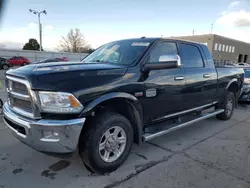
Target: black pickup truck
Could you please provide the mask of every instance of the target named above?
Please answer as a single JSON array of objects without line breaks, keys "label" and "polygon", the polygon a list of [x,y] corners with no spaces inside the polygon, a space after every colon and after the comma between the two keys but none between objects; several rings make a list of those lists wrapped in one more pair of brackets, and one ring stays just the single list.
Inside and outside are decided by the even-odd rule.
[{"label": "black pickup truck", "polygon": [[81,62],[58,62],[54,63],[30,65],[16,69],[10,70],[6,73],[6,83],[9,101],[4,104],[4,120],[6,124],[17,138],[31,147],[39,151],[51,153],[70,153],[78,150],[86,167],[91,171],[98,173],[104,173],[116,170],[126,159],[130,152],[133,142],[138,144],[168,133],[204,119],[214,116],[221,120],[228,120],[232,115],[244,81],[244,71],[240,68],[215,68],[212,58],[206,45],[173,39],[153,38],[141,38],[124,40],[112,42],[102,46],[89,55]]}]

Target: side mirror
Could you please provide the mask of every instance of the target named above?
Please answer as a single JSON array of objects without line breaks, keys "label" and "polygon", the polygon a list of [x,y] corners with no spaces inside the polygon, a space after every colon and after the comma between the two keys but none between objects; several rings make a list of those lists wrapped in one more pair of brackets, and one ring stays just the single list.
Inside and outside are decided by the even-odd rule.
[{"label": "side mirror", "polygon": [[161,55],[159,58],[158,62],[146,63],[143,68],[143,71],[157,70],[164,69],[176,68],[181,67],[181,60],[179,55]]}]

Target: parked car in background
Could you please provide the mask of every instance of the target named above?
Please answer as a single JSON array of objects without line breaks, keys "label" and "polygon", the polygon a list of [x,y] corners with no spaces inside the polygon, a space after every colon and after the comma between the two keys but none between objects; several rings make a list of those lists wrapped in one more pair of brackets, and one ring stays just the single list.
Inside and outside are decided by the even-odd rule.
[{"label": "parked car in background", "polygon": [[46,63],[55,62],[67,62],[68,60],[68,58],[67,57],[63,57],[61,58],[50,58],[46,59],[33,63],[34,64]]},{"label": "parked car in background", "polygon": [[243,87],[241,95],[239,99],[239,101],[250,101],[250,68],[244,68],[245,75],[244,84],[243,82]]},{"label": "parked car in background", "polygon": [[239,66],[250,67],[250,65],[247,63],[237,63],[236,66]]},{"label": "parked car in background", "polygon": [[20,56],[15,56],[9,59],[8,60],[9,64],[11,64],[13,66],[23,66],[29,64],[30,64],[30,62],[26,57]]},{"label": "parked car in background", "polygon": [[5,70],[9,69],[10,65],[11,66],[6,58],[0,57],[0,68]]}]

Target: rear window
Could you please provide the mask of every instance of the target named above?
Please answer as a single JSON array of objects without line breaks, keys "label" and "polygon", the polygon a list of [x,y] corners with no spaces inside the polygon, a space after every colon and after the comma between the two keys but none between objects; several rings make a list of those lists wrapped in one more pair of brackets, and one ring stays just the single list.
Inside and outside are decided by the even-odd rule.
[{"label": "rear window", "polygon": [[204,65],[202,57],[200,51],[197,46],[190,44],[186,44],[182,43],[180,44],[181,54],[181,60],[184,67],[185,68],[199,68],[204,67]]}]

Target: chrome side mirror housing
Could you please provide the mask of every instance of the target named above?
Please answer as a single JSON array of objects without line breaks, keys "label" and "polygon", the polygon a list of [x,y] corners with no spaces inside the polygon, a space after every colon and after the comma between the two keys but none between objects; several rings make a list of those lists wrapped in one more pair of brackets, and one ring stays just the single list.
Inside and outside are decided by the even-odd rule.
[{"label": "chrome side mirror housing", "polygon": [[171,55],[162,55],[160,56],[158,61],[159,63],[163,63],[176,62],[176,67],[181,67],[181,59],[179,55],[175,54]]}]

